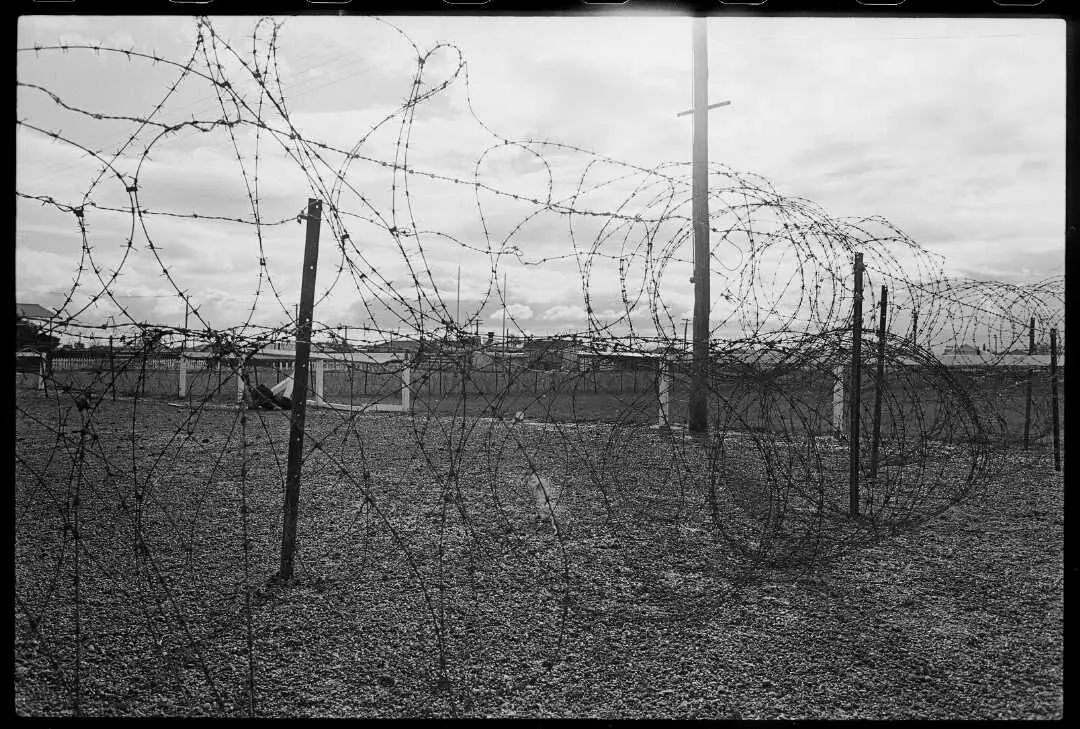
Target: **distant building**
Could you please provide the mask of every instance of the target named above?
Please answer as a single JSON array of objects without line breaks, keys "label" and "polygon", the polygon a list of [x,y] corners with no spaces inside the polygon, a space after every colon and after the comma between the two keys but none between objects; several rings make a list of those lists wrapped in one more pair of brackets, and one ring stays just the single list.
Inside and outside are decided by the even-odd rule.
[{"label": "distant building", "polygon": [[46,352],[54,350],[58,347],[60,342],[59,338],[43,333],[40,321],[54,318],[56,314],[42,306],[32,303],[20,303],[16,302],[16,350]]},{"label": "distant building", "polygon": [[401,353],[416,353],[420,348],[420,342],[417,340],[399,339],[393,339],[379,342],[363,347],[358,347],[361,351],[372,352]]},{"label": "distant building", "polygon": [[980,349],[974,345],[964,344],[946,346],[942,354],[949,355],[976,355],[980,354]]},{"label": "distant building", "polygon": [[49,319],[56,316],[55,312],[50,311],[46,308],[34,303],[20,303],[16,302],[16,313],[17,319]]},{"label": "distant building", "polygon": [[578,346],[577,342],[567,338],[530,338],[525,341],[522,347],[526,367],[530,369],[547,370],[576,369],[578,359],[576,350]]}]

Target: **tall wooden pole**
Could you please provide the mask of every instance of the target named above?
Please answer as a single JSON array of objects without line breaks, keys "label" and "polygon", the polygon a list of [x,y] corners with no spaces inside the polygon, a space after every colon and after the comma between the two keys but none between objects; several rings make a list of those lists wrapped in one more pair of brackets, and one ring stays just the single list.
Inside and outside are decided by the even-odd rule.
[{"label": "tall wooden pole", "polygon": [[294,562],[301,466],[303,453],[304,432],[313,310],[321,217],[321,201],[309,198],[307,214],[306,236],[297,327],[295,364],[286,481],[281,559],[278,579],[287,580],[292,577]]},{"label": "tall wooden pole", "polygon": [[688,412],[688,427],[691,432],[704,433],[708,431],[708,388],[707,369],[709,352],[710,312],[710,255],[708,199],[708,70],[706,17],[695,17],[693,29],[693,90],[692,211],[694,250],[694,288],[692,368]]},{"label": "tall wooden pole", "polygon": [[859,513],[859,445],[861,398],[861,353],[863,286],[863,253],[856,253],[854,267],[854,301],[852,331],[852,365],[850,393],[850,420],[849,481],[849,516],[856,517]]}]

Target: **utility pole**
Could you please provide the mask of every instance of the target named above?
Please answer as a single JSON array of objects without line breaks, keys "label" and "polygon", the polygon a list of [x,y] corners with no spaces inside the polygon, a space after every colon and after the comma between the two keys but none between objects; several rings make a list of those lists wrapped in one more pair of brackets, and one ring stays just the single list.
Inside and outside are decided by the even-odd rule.
[{"label": "utility pole", "polygon": [[693,28],[693,89],[692,210],[694,250],[694,289],[692,370],[688,414],[688,427],[691,432],[706,433],[708,428],[708,391],[707,368],[709,352],[710,278],[710,261],[708,195],[708,104],[707,17],[695,17]]},{"label": "utility pole", "polygon": [[707,17],[695,17],[692,35],[693,75],[693,108],[677,113],[677,117],[693,114],[692,177],[692,220],[694,247],[694,271],[691,281],[694,287],[692,374],[691,372],[688,427],[691,432],[705,433],[708,428],[708,385],[707,368],[709,352],[710,314],[710,255],[708,199],[708,139],[707,116],[708,110],[729,105],[727,100],[712,104],[708,103]]},{"label": "utility pole", "polygon": [[306,238],[302,273],[301,294],[297,319],[296,350],[287,467],[281,561],[278,579],[284,581],[292,577],[294,562],[301,466],[302,462],[311,335],[322,203],[316,199],[309,199],[306,218]]}]

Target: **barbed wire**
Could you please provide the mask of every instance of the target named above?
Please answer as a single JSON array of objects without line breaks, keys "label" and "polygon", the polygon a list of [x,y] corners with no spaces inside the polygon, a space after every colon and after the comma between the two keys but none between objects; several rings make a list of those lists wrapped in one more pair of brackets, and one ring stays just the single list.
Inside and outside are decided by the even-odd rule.
[{"label": "barbed wire", "polygon": [[[297,330],[291,281],[300,260],[273,238],[291,223],[308,223],[301,201],[274,189],[283,165],[322,206],[325,249],[314,311],[343,299],[361,303],[368,324],[350,329],[315,317],[317,406],[305,424],[303,462],[305,514],[298,553],[304,580],[333,581],[362,570],[396,586],[389,607],[368,590],[367,612],[416,627],[416,659],[438,712],[468,714],[468,677],[485,666],[473,652],[478,632],[502,636],[547,670],[566,653],[572,614],[589,600],[590,554],[615,539],[620,568],[654,582],[664,550],[695,550],[716,566],[810,568],[942,513],[1001,473],[1016,433],[1017,388],[1027,382],[1025,441],[1048,439],[1047,393],[1031,396],[1032,375],[1001,374],[993,385],[947,367],[930,348],[998,338],[991,365],[1035,332],[1063,334],[1064,278],[1019,284],[945,277],[944,262],[883,217],[836,219],[811,200],[780,194],[765,177],[709,164],[710,264],[716,293],[710,331],[708,437],[683,433],[691,364],[682,319],[693,264],[689,164],[642,166],[554,140],[503,137],[475,113],[465,55],[451,42],[422,49],[393,24],[373,19],[404,42],[415,64],[406,96],[346,145],[318,138],[298,121],[278,58],[283,23],[261,19],[241,42],[230,41],[202,18],[183,58],[87,43],[19,48],[20,57],[91,54],[169,69],[164,92],[144,114],[119,114],[77,103],[51,83],[18,79],[18,94],[37,97],[82,126],[127,124],[112,149],[97,149],[54,121],[18,118],[18,128],[89,160],[94,171],[57,192],[20,177],[19,206],[35,203],[72,225],[74,276],[54,317],[37,321],[37,335],[77,342],[16,377],[39,378],[41,394],[21,392],[16,402],[17,617],[42,646],[72,713],[102,713],[99,687],[119,679],[89,647],[115,639],[98,610],[130,621],[127,659],[172,678],[155,713],[177,713],[194,701],[208,713],[261,715],[260,680],[281,659],[259,634],[255,619],[280,588],[268,582],[278,541],[288,419],[273,410],[250,409],[252,389],[284,380]],[[236,166],[244,211],[178,210],[156,159],[192,136],[214,140]],[[254,281],[246,295],[231,278],[228,322],[211,286],[188,286],[179,237],[163,221],[228,227]],[[559,335],[532,336],[511,303],[504,277],[511,266],[575,281],[585,325]],[[420,127],[433,102],[460,89],[466,119],[488,139],[456,175],[425,161]],[[851,436],[853,258],[864,255],[871,313],[878,283],[887,283],[893,319],[883,340],[868,326],[862,336],[862,427]],[[178,326],[142,317],[117,287],[127,275],[158,280],[153,295],[171,298],[193,322]],[[881,457],[862,467],[862,518],[851,519],[845,478],[852,436]],[[447,259],[483,274],[463,318],[448,293]],[[509,153],[536,189],[516,185],[498,167]],[[458,194],[454,215],[472,219],[452,226],[432,211]],[[491,306],[505,315],[504,332],[479,334]],[[532,230],[564,230],[565,249],[546,245]],[[206,232],[203,257],[224,258]],[[113,322],[89,324],[103,310],[116,312]],[[379,152],[379,134],[392,135],[392,150]],[[183,95],[202,92],[198,110]]]}]

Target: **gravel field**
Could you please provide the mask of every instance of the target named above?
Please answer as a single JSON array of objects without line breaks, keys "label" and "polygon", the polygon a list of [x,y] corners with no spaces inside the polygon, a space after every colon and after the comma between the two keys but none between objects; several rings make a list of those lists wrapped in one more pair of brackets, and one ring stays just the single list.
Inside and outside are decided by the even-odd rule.
[{"label": "gravel field", "polygon": [[[279,557],[289,414],[221,409],[194,411],[148,400],[106,400],[79,412],[70,400],[22,393],[16,407],[14,705],[19,715],[339,717],[515,717],[821,719],[1060,719],[1063,715],[1063,481],[1046,450],[1008,453],[1003,471],[945,514],[814,567],[764,569],[733,555],[707,515],[692,448],[641,426],[508,424],[495,420],[308,412],[295,579],[272,582]],[[565,486],[555,529],[536,524],[520,480],[531,464]],[[731,523],[748,518],[731,505]]]}]

